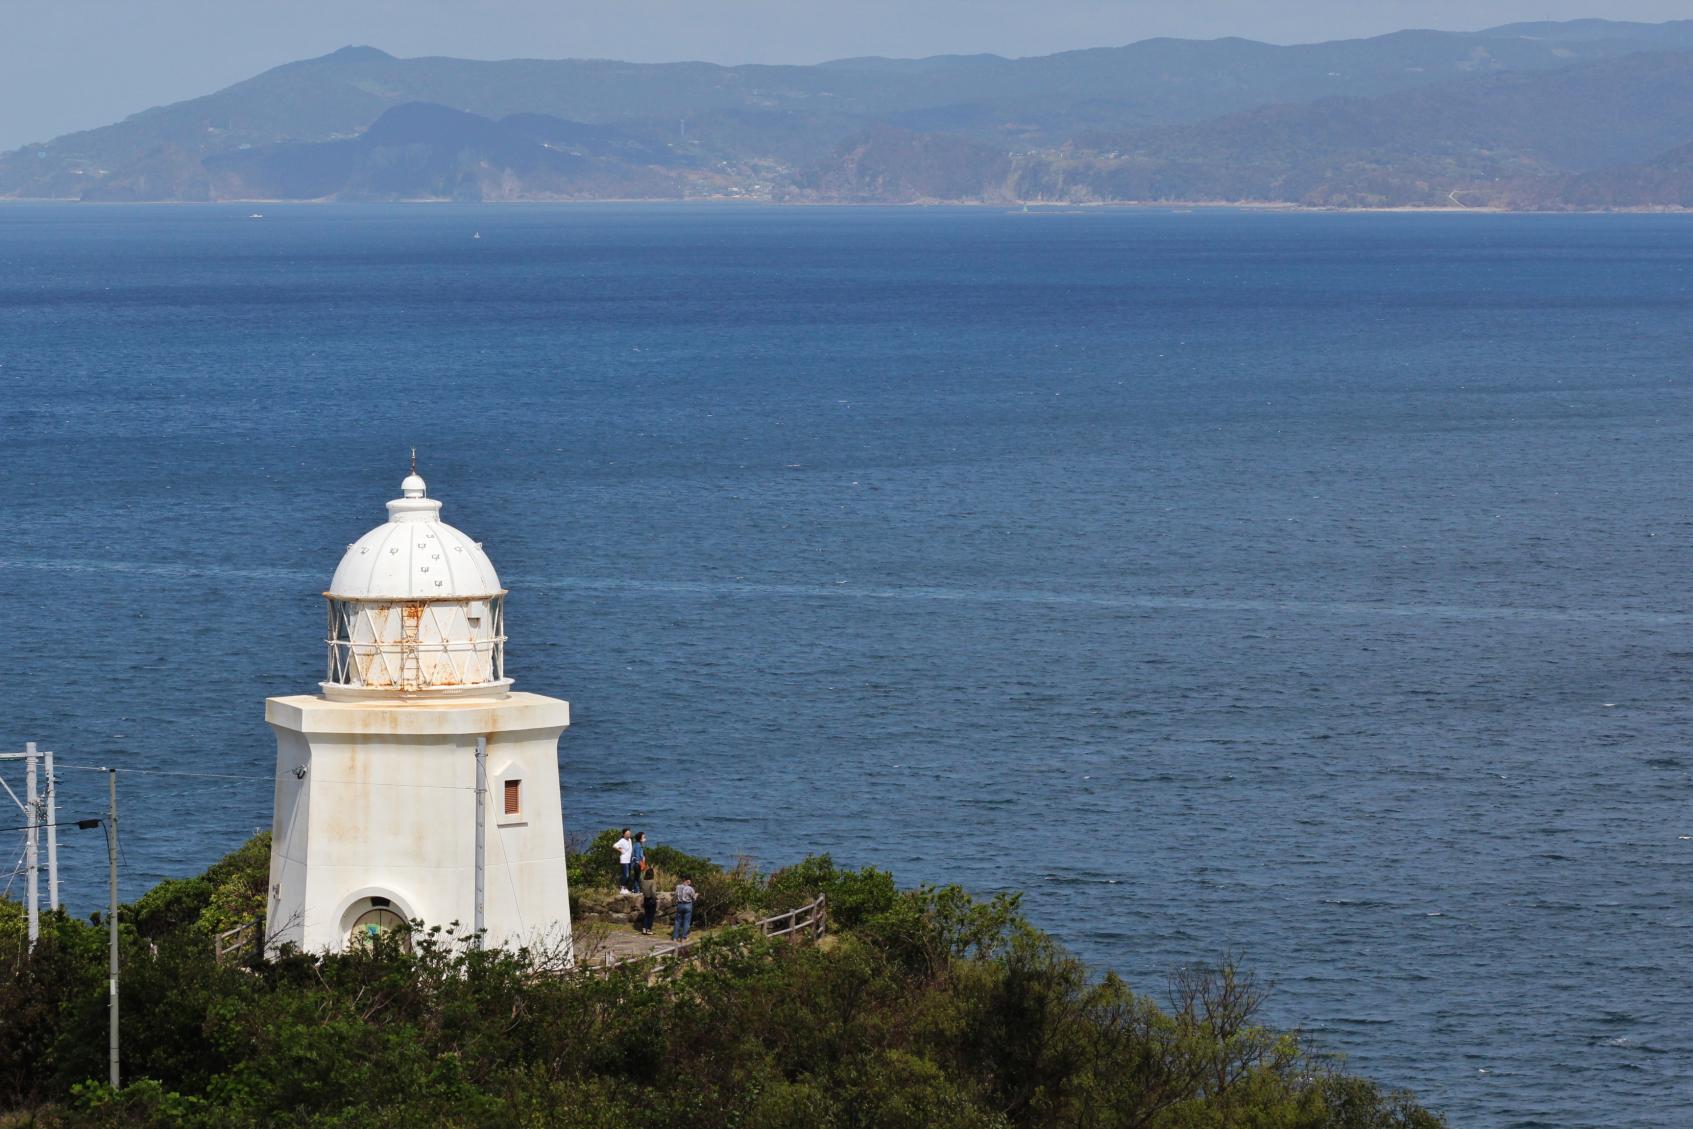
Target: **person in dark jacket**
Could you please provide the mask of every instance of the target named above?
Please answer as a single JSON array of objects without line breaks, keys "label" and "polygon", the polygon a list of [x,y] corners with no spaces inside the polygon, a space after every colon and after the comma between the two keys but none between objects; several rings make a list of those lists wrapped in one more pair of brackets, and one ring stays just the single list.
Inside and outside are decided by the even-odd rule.
[{"label": "person in dark jacket", "polygon": [[642,899],[642,914],[637,930],[644,935],[651,935],[657,907],[657,895],[656,874],[652,867],[643,861],[639,883]]}]

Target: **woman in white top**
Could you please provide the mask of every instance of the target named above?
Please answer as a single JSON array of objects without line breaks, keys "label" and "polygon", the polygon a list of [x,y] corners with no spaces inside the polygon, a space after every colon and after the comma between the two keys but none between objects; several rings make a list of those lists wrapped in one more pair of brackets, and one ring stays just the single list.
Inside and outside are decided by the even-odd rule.
[{"label": "woman in white top", "polygon": [[631,876],[633,852],[633,842],[628,828],[623,828],[620,836],[612,846],[618,853],[620,868],[620,876],[619,883],[620,889],[628,892],[631,888]]}]

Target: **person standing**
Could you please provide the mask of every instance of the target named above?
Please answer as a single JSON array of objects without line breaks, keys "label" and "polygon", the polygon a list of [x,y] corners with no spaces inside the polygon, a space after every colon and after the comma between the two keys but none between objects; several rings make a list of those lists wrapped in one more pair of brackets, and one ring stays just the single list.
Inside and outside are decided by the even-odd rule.
[{"label": "person standing", "polygon": [[646,848],[646,836],[644,831],[635,833],[632,842],[632,854],[631,863],[634,876],[638,881],[644,869]]},{"label": "person standing", "polygon": [[657,895],[656,874],[652,867],[642,860],[639,883],[642,897],[642,916],[637,930],[644,935],[651,935],[657,907]]},{"label": "person standing", "polygon": [[634,845],[630,837],[630,832],[629,828],[624,828],[612,848],[617,851],[620,868],[620,876],[619,883],[620,889],[627,892],[631,889],[631,871]]},{"label": "person standing", "polygon": [[686,940],[691,929],[691,922],[697,893],[688,876],[683,875],[675,892],[675,914],[673,926],[672,940],[679,942]]}]

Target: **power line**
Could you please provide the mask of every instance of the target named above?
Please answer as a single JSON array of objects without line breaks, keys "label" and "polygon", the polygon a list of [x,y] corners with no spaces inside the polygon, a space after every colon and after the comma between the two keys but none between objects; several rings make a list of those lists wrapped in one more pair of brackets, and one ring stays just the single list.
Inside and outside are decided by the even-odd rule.
[{"label": "power line", "polygon": [[9,897],[13,884],[17,878],[26,868],[26,862],[27,854],[19,858],[7,880],[4,890],[0,892],[0,897]]},{"label": "power line", "polygon": [[59,762],[55,767],[60,767],[92,771],[105,772],[121,771],[126,773],[235,780],[260,781],[271,781],[274,777],[196,772],[127,767],[100,766]]},{"label": "power line", "polygon": [[[116,768],[102,766],[60,763],[59,767],[105,772],[121,771],[125,773],[230,780],[273,782],[276,777],[226,774],[140,768]],[[341,780],[318,777],[318,783],[356,786],[463,791],[473,791],[475,786],[415,783],[392,783],[371,781]]]}]

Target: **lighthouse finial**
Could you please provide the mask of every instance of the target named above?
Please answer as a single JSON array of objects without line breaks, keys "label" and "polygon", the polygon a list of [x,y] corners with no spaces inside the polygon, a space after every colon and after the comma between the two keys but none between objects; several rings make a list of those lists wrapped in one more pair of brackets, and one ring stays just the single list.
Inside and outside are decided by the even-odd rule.
[{"label": "lighthouse finial", "polygon": [[415,476],[417,472],[416,459],[416,448],[412,446],[410,453],[410,473]]}]

